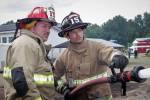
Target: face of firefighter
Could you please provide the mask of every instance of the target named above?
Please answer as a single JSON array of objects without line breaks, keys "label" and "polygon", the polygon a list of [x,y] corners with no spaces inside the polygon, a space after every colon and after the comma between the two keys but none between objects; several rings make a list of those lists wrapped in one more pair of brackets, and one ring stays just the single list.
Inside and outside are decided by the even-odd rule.
[{"label": "face of firefighter", "polygon": [[69,38],[71,42],[75,44],[78,44],[82,42],[83,40],[83,30],[78,28],[79,29],[75,29],[69,32],[69,36],[67,38],[68,40]]},{"label": "face of firefighter", "polygon": [[39,22],[37,22],[35,26],[31,27],[32,28],[28,29],[36,35],[40,37],[41,37],[44,42],[47,41],[48,38],[50,33],[51,24],[49,22],[41,21]]}]

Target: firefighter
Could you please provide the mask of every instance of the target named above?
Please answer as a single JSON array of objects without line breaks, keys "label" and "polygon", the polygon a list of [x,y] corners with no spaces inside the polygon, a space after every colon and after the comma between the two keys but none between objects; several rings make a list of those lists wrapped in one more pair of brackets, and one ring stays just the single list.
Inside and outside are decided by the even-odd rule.
[{"label": "firefighter", "polygon": [[52,68],[52,66],[47,56],[46,50],[50,51],[51,45],[45,45],[44,43],[48,38],[50,33],[50,29],[51,27],[56,25],[57,24],[55,20],[55,11],[52,5],[45,7],[35,7],[26,18],[19,20],[17,20],[17,29],[21,29],[20,37],[16,38],[16,33],[14,36],[14,40],[9,47],[7,52],[6,59],[3,77],[4,75],[4,82],[5,100],[54,100],[55,89],[54,84],[54,78]]},{"label": "firefighter", "polygon": [[[119,68],[124,69],[128,63],[128,59],[119,51],[115,49],[114,49],[110,46],[108,46],[101,42],[91,41],[84,38],[83,33],[84,29],[89,25],[87,23],[83,23],[81,19],[79,14],[72,12],[62,20],[61,27],[62,31],[57,34],[61,37],[64,37],[70,40],[70,46],[62,52],[61,52],[57,58],[54,63],[54,69],[55,67],[54,75],[56,78],[58,82],[57,91],[62,94],[64,95],[65,100],[112,100],[112,96],[110,86],[108,83],[95,85],[92,86],[82,90],[77,96],[73,96],[70,92],[76,87],[77,87],[83,83],[100,77],[107,76],[107,67],[111,61],[112,62],[114,63],[108,67],[113,68]],[[65,72],[66,82],[61,79]]]},{"label": "firefighter", "polygon": [[127,49],[128,55],[128,59],[130,59],[130,55],[131,51],[129,47],[128,46],[128,51]]},{"label": "firefighter", "polygon": [[137,58],[138,60],[138,52],[136,48],[135,47],[134,54],[134,59],[136,59]]}]

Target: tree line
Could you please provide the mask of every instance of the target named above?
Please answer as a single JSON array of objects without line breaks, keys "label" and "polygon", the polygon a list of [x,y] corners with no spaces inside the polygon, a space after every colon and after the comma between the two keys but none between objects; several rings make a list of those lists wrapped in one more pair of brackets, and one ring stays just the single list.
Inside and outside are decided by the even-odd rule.
[{"label": "tree line", "polygon": [[5,22],[7,23],[0,24],[3,25],[7,25],[14,24],[16,23],[12,20],[10,21]]},{"label": "tree line", "polygon": [[117,40],[119,44],[126,46],[126,48],[130,46],[131,44],[135,39],[136,38],[141,38],[150,37],[150,13],[145,12],[142,17],[140,14],[136,16],[135,17],[132,21],[132,19],[128,20],[122,16],[120,15],[113,17],[113,19],[109,19],[108,21],[104,23],[100,26],[96,24],[94,24],[88,23],[88,28],[84,30],[84,36],[88,38],[99,38],[107,40]]},{"label": "tree line", "polygon": [[[141,38],[150,37],[150,13],[145,12],[142,17],[140,14],[136,16],[135,17],[132,21],[132,19],[128,20],[122,16],[120,15],[113,17],[113,19],[109,19],[108,21],[104,23],[100,26],[96,24],[88,23],[88,28],[84,30],[84,36],[88,38],[99,38],[104,39],[109,41],[110,40],[117,40],[119,44],[126,46],[126,48],[130,46],[131,44],[135,39],[136,38]],[[14,20],[12,20],[7,22],[3,24],[2,25],[16,24],[12,21]]]}]

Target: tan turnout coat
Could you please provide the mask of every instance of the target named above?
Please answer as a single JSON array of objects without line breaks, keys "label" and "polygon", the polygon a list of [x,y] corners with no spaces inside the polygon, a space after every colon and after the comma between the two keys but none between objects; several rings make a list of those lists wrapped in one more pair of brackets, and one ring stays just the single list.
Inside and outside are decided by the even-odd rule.
[{"label": "tan turnout coat", "polygon": [[[85,82],[84,80],[88,81],[90,77],[92,79],[98,76],[106,76],[107,71],[107,67],[110,62],[111,56],[114,54],[119,52],[120,51],[116,50],[112,48],[114,47],[108,46],[100,42],[91,41],[84,39],[82,43],[77,47],[72,44],[60,54],[56,60],[55,59],[54,66],[55,67],[54,76],[58,79],[56,80],[60,80],[60,77],[62,77],[66,71],[66,77],[68,80],[68,74],[70,69],[72,71],[72,75],[74,80],[74,84],[80,84],[79,81]],[[111,92],[109,83],[104,83],[102,84],[94,85],[85,89],[78,94],[77,96],[77,100],[87,100],[97,98],[104,96],[111,95]]]},{"label": "tan turnout coat", "polygon": [[[15,39],[9,47],[7,52],[6,61],[4,69],[4,83],[5,99],[8,100],[54,100],[55,89],[54,84],[53,74],[52,67],[46,56],[46,48],[45,50],[46,47],[49,48],[50,50],[50,47],[45,46],[45,45],[41,38],[35,35],[31,32],[29,30],[23,29],[22,28],[21,35],[16,39]],[[23,72],[29,89],[26,94],[22,97],[19,97],[19,96],[16,91],[16,90],[13,85],[13,80],[11,72],[14,69],[18,67],[22,67],[23,68]]]}]

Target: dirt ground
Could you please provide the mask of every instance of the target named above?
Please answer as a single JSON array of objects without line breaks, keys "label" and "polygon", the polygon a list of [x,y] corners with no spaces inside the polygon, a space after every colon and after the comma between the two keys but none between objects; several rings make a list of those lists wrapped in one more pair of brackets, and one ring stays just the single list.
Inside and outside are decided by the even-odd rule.
[{"label": "dirt ground", "polygon": [[[110,84],[113,97],[113,100],[150,100],[150,78],[146,80],[147,81],[143,83],[139,83],[133,82],[132,81],[127,83],[126,90],[126,96],[121,96],[121,91],[120,93],[121,88],[121,84],[120,83]],[[147,57],[143,55],[140,55],[138,59],[134,59],[133,56],[132,54],[128,65],[125,69],[125,71],[128,71],[133,69],[133,67],[138,66],[142,66],[146,68],[150,68],[150,57]],[[0,73],[0,100],[4,100],[4,91],[2,83],[3,83],[2,76]],[[62,95],[61,95],[57,93],[55,95],[55,100],[64,100]],[[109,68],[108,69],[108,74],[111,75],[111,72]],[[118,70],[114,70],[118,73],[120,71]]]}]

